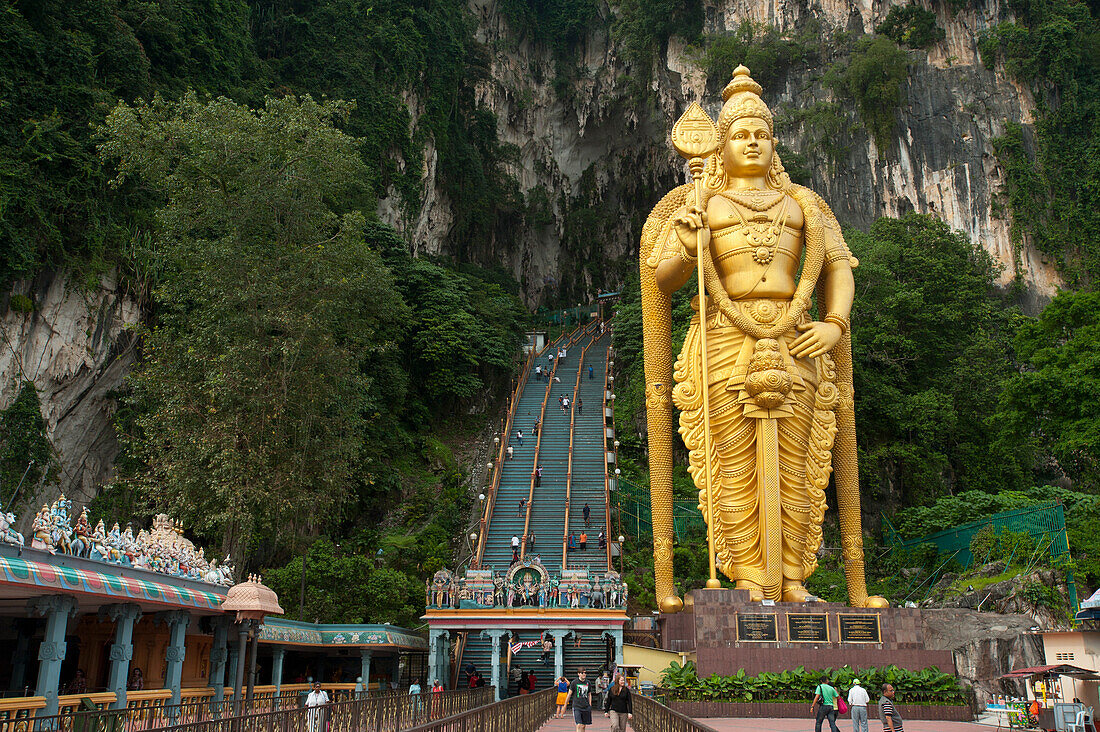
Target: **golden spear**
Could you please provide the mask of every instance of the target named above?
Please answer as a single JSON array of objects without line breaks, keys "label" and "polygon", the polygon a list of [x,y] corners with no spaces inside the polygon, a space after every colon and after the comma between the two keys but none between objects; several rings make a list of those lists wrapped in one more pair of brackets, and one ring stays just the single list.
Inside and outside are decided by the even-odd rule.
[{"label": "golden spear", "polygon": [[[714,532],[714,474],[712,469],[707,336],[706,290],[704,281],[702,243],[703,232],[701,228],[697,230],[697,254],[699,258],[696,268],[698,277],[699,327],[701,350],[701,384],[704,431],[704,464],[706,479],[707,526],[709,577],[706,583],[707,588],[720,588],[722,583],[717,579]],[[695,205],[701,209],[703,205],[702,180],[706,158],[718,148],[718,132],[712,120],[697,102],[693,102],[675,124],[671,135],[673,145],[679,154],[687,160],[695,191]]]}]

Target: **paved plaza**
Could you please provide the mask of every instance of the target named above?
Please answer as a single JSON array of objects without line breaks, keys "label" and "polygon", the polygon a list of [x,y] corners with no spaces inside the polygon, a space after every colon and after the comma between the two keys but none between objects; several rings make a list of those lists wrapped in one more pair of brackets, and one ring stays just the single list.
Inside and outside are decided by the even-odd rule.
[{"label": "paved plaza", "polygon": [[[810,719],[719,719],[699,719],[698,722],[709,726],[718,732],[811,732],[814,728],[814,721]],[[905,720],[904,727],[906,732],[989,732],[995,728],[981,724],[952,722]],[[575,732],[576,728],[570,716],[560,720],[552,719],[540,728],[540,732]],[[605,732],[610,726],[609,720],[601,714],[593,719],[594,724],[588,727],[588,732]],[[838,728],[843,732],[851,732],[852,727],[849,719],[838,720]],[[882,725],[876,719],[870,722],[870,732],[880,732]],[[823,728],[828,729],[827,722]]]}]

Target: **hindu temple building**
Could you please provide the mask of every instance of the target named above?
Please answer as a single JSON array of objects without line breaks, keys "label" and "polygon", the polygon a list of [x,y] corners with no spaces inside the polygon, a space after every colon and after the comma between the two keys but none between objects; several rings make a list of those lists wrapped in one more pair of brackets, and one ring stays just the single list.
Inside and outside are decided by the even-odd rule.
[{"label": "hindu temple building", "polygon": [[98,708],[163,707],[232,699],[248,677],[256,703],[270,707],[294,702],[310,680],[321,680],[330,691],[388,688],[425,674],[427,640],[410,630],[385,624],[330,625],[283,619],[276,595],[255,576],[235,584],[232,567],[207,558],[166,515],[157,516],[150,530],[106,530],[102,521],[93,530],[84,512],[73,527],[67,502],[63,496],[36,517],[33,536],[26,541],[8,526],[0,538],[0,686],[6,691],[0,702],[0,718],[56,716],[89,701]]}]

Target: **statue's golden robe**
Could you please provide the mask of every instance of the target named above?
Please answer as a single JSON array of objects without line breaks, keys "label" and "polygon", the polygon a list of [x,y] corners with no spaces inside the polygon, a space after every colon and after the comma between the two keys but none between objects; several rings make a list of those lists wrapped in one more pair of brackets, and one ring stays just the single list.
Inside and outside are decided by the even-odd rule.
[{"label": "statue's golden robe", "polygon": [[[766,593],[775,598],[783,578],[804,578],[813,572],[821,542],[821,523],[825,508],[825,489],[830,469],[830,452],[836,431],[834,414],[837,392],[831,357],[792,359],[787,346],[799,333],[793,329],[777,338],[780,355],[793,381],[784,404],[771,409],[757,406],[746,389],[746,379],[757,340],[738,329],[712,304],[708,309],[708,357],[713,463],[717,478],[714,495],[716,555],[724,574],[734,580],[745,580],[773,591]],[[700,489],[700,508],[706,514],[706,490],[710,488],[704,467],[699,318],[697,311],[675,367],[673,399],[680,411],[680,432],[689,451],[689,469]],[[782,300],[754,299],[733,302],[742,313],[764,326],[782,318],[791,304]],[[774,430],[760,429],[765,420],[775,420]],[[807,322],[805,314],[797,322]]]}]

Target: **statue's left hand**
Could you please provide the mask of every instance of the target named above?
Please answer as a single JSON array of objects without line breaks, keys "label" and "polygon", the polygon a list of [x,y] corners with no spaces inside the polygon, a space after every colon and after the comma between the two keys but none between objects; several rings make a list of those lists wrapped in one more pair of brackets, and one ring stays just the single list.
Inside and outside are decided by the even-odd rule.
[{"label": "statue's left hand", "polygon": [[840,327],[832,323],[817,321],[795,326],[802,334],[789,345],[789,353],[796,358],[815,358],[828,352],[838,343],[843,333]]}]

